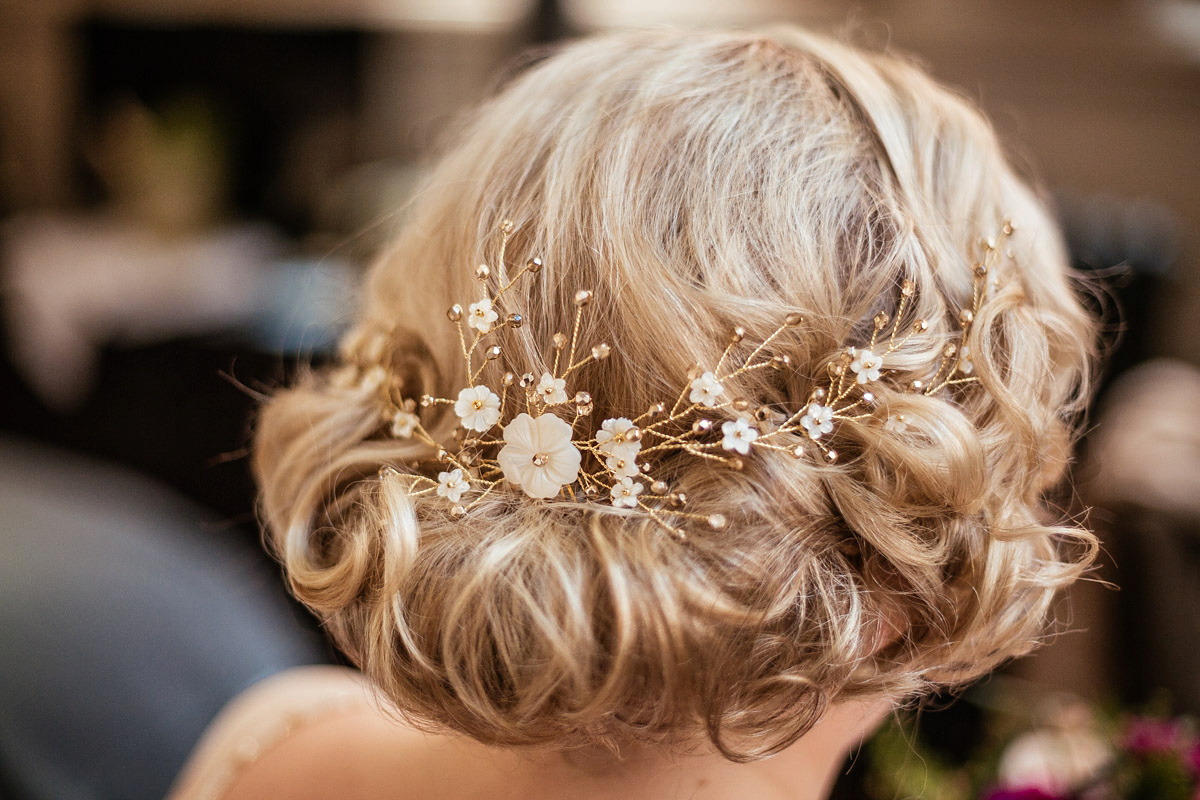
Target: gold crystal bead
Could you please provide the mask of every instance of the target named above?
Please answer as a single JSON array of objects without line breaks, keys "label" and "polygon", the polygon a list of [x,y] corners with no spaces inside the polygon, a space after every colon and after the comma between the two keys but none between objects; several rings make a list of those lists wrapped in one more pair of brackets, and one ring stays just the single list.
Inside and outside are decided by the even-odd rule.
[{"label": "gold crystal bead", "polygon": [[806,451],[804,445],[797,445],[791,449],[790,452],[793,457],[798,459],[802,458],[806,455]]},{"label": "gold crystal bead", "polygon": [[881,329],[887,325],[889,321],[889,317],[886,312],[880,311],[874,316],[874,325],[876,329]]},{"label": "gold crystal bead", "polygon": [[914,282],[908,279],[904,279],[901,284],[901,294],[905,297],[911,297],[915,292],[915,286]]},{"label": "gold crystal bead", "polygon": [[780,370],[790,365],[790,357],[785,354],[773,356],[771,359],[771,366],[775,369]]},{"label": "gold crystal bead", "polygon": [[515,329],[522,327],[523,323],[523,316],[518,313],[510,313],[507,317],[506,321],[508,326]]},{"label": "gold crystal bead", "polygon": [[919,392],[923,390],[925,386],[924,382],[921,380],[913,380],[910,385],[911,389],[914,391]]},{"label": "gold crystal bead", "polygon": [[556,350],[560,350],[567,346],[567,336],[561,332],[556,332],[552,338],[553,345]]},{"label": "gold crystal bead", "polygon": [[735,471],[741,471],[744,467],[744,463],[743,459],[737,456],[732,456],[727,461],[727,465]]},{"label": "gold crystal bead", "polygon": [[845,364],[840,362],[829,363],[827,370],[834,376],[841,376],[845,371]]},{"label": "gold crystal bead", "polygon": [[527,263],[527,269],[534,274],[540,272],[543,266],[543,261],[539,258],[531,258]]},{"label": "gold crystal bead", "polygon": [[486,349],[485,356],[487,360],[494,360],[500,357],[501,353],[501,347],[494,345]]},{"label": "gold crystal bead", "polygon": [[623,441],[629,443],[640,442],[642,438],[642,432],[640,428],[633,427],[625,431],[622,437]]},{"label": "gold crystal bead", "polygon": [[593,403],[590,393],[583,391],[579,391],[574,397],[574,403],[578,405],[585,405]]},{"label": "gold crystal bead", "polygon": [[703,418],[695,421],[692,426],[692,432],[696,434],[701,434],[708,431],[712,428],[712,421],[708,419]]},{"label": "gold crystal bead", "polygon": [[514,228],[514,224],[512,220],[506,219],[501,222],[501,231],[506,234],[510,234]]},{"label": "gold crystal bead", "polygon": [[461,518],[466,515],[467,512],[465,507],[461,505],[455,505],[451,510],[451,516],[455,518]]},{"label": "gold crystal bead", "polygon": [[785,319],[785,323],[790,326],[796,326],[801,324],[805,321],[803,315],[794,312],[786,315]]},{"label": "gold crystal bead", "polygon": [[593,359],[598,360],[603,360],[607,358],[611,355],[611,347],[606,343],[601,343],[594,346],[591,352]]},{"label": "gold crystal bead", "polygon": [[576,413],[580,416],[585,416],[591,414],[594,408],[593,403],[589,402],[585,403],[576,403]]},{"label": "gold crystal bead", "polygon": [[480,264],[476,269],[476,278],[482,281],[486,281],[490,275],[490,269],[488,265],[484,264]]},{"label": "gold crystal bead", "polygon": [[670,495],[668,499],[671,505],[677,508],[681,508],[686,506],[688,502],[688,498],[686,494],[682,492],[677,492]]},{"label": "gold crystal bead", "polygon": [[507,387],[512,386],[516,379],[516,376],[511,372],[505,372],[501,380],[503,386]]},{"label": "gold crystal bead", "polygon": [[944,347],[942,352],[944,356],[948,358],[954,356],[957,351],[957,346],[953,343],[947,343]]},{"label": "gold crystal bead", "polygon": [[723,530],[727,525],[727,519],[723,514],[715,513],[708,516],[707,520],[708,526],[714,530]]},{"label": "gold crystal bead", "polygon": [[598,488],[594,485],[590,484],[585,487],[583,491],[586,496],[591,497],[595,497],[599,492]]},{"label": "gold crystal bead", "polygon": [[744,339],[746,332],[743,327],[739,326],[734,328],[731,335],[731,341],[734,343],[739,343]]},{"label": "gold crystal bead", "polygon": [[739,397],[731,400],[731,406],[738,411],[745,411],[749,409],[750,405],[750,401],[744,397]]},{"label": "gold crystal bead", "polygon": [[649,416],[654,417],[658,417],[664,415],[666,412],[666,408],[665,403],[660,402],[652,406],[648,411]]},{"label": "gold crystal bead", "polygon": [[874,406],[876,398],[873,393],[868,391],[869,392],[864,392],[861,399],[864,405],[869,406]]},{"label": "gold crystal bead", "polygon": [[964,327],[972,323],[974,319],[974,313],[969,309],[963,309],[959,315],[959,321]]},{"label": "gold crystal bead", "polygon": [[461,320],[463,313],[462,305],[455,304],[449,308],[446,313],[449,320],[453,322],[457,322]]},{"label": "gold crystal bead", "polygon": [[814,400],[818,401],[823,401],[827,396],[828,392],[824,387],[818,387],[813,391],[812,395]]},{"label": "gold crystal bead", "polygon": [[659,495],[665,495],[669,490],[669,486],[666,481],[659,480],[653,482],[650,487],[652,493]]},{"label": "gold crystal bead", "polygon": [[982,263],[977,263],[979,264],[974,265],[973,271],[976,276],[982,277],[988,274],[988,266]]},{"label": "gold crystal bead", "polygon": [[574,303],[576,306],[581,308],[589,304],[593,298],[593,293],[588,290],[578,290],[574,296]]},{"label": "gold crystal bead", "polygon": [[830,464],[833,464],[837,462],[838,458],[838,453],[834,449],[829,449],[824,452],[824,460]]},{"label": "gold crystal bead", "polygon": [[431,395],[425,394],[420,397],[420,405],[423,407],[428,407],[432,405],[434,401],[434,399]]},{"label": "gold crystal bead", "polygon": [[763,405],[756,408],[753,415],[756,420],[760,422],[765,422],[770,418],[771,412],[770,407]]},{"label": "gold crystal bead", "polygon": [[928,322],[923,319],[919,319],[915,322],[914,327],[918,332],[925,332],[928,328]]},{"label": "gold crystal bead", "polygon": [[522,375],[519,382],[519,387],[526,389],[531,388],[534,384],[536,380],[534,375],[532,373],[528,372]]}]

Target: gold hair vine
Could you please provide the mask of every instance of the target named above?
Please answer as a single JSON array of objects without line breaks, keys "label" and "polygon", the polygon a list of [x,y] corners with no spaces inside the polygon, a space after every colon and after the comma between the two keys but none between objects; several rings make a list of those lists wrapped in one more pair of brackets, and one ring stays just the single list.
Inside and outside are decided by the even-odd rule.
[{"label": "gold hair vine", "polygon": [[[443,497],[449,514],[460,518],[508,484],[532,499],[594,502],[620,509],[640,509],[681,540],[686,538],[683,521],[699,521],[718,531],[728,526],[726,515],[690,513],[688,498],[657,473],[665,456],[683,453],[737,470],[755,450],[769,449],[804,458],[814,447],[828,464],[837,463],[838,453],[826,444],[837,421],[860,420],[875,415],[876,397],[870,389],[888,374],[887,357],[929,327],[919,318],[901,332],[902,319],[916,288],[911,280],[903,280],[895,313],[879,312],[873,319],[873,334],[865,347],[847,348],[827,366],[827,378],[815,387],[801,408],[784,410],[729,395],[725,387],[741,375],[761,369],[784,369],[791,364],[787,354],[766,355],[771,344],[784,330],[804,323],[801,314],[790,314],[743,359],[732,356],[747,334],[737,327],[720,358],[712,368],[694,367],[677,397],[653,404],[638,416],[606,419],[597,426],[589,424],[593,407],[591,394],[574,386],[575,375],[585,364],[610,358],[613,349],[603,341],[581,351],[580,328],[593,292],[582,288],[574,296],[575,314],[571,333],[556,332],[551,339],[552,369],[541,374],[505,372],[496,387],[479,381],[486,365],[500,358],[501,346],[487,343],[499,327],[521,328],[522,313],[505,308],[505,294],[517,281],[542,269],[542,261],[533,257],[508,281],[493,287],[492,270],[483,264],[475,272],[485,294],[465,309],[456,303],[446,313],[457,329],[468,384],[454,397],[405,397],[389,386],[387,419],[394,437],[419,440],[436,453],[437,477],[385,469],[408,480],[411,494]],[[962,334],[944,345],[933,377],[904,384],[903,391],[927,395],[976,380],[966,339],[987,293],[988,277],[1013,226],[1006,221],[1001,240],[982,241],[983,258],[975,265],[971,303],[959,313]],[[454,452],[434,439],[422,424],[419,408],[449,404],[458,418],[457,447]],[[387,381],[377,359],[357,377],[359,387],[377,392]],[[498,258],[501,265],[514,224],[504,221]],[[907,424],[902,415],[887,418],[884,429],[902,431]]]}]

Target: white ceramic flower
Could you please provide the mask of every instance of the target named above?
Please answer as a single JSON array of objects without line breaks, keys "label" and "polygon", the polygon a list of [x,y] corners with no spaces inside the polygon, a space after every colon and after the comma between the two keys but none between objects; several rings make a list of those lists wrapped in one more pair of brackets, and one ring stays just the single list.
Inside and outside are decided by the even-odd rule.
[{"label": "white ceramic flower", "polygon": [[708,371],[692,381],[689,399],[691,403],[700,404],[706,407],[715,407],[724,392],[724,388],[712,372]]},{"label": "white ceramic flower", "polygon": [[536,392],[547,405],[554,405],[567,402],[568,398],[565,389],[566,381],[562,378],[557,379],[547,371],[542,376],[536,388]]},{"label": "white ceramic flower", "polygon": [[392,434],[398,438],[403,439],[409,439],[413,434],[420,421],[418,416],[410,411],[404,410],[399,410],[394,416],[392,421],[391,430]]},{"label": "white ceramic flower", "polygon": [[458,503],[464,493],[470,490],[470,484],[462,469],[457,468],[447,472],[440,472],[438,476],[438,486],[436,491],[438,495],[446,498],[452,503]]},{"label": "white ceramic flower", "polygon": [[468,326],[475,329],[482,334],[488,333],[498,318],[498,313],[494,310],[492,300],[486,297],[477,302],[470,304],[468,312]]},{"label": "white ceramic flower", "polygon": [[630,477],[623,477],[611,487],[612,504],[616,507],[635,508],[638,504],[637,496],[642,492],[644,487],[642,483],[633,481]]},{"label": "white ceramic flower", "polygon": [[964,374],[972,374],[974,367],[970,358],[970,348],[964,344],[958,351],[958,370]]},{"label": "white ceramic flower", "polygon": [[834,409],[814,402],[809,405],[807,412],[800,420],[801,424],[806,430],[811,439],[816,440],[823,435],[831,432],[833,428],[832,418]]},{"label": "white ceramic flower", "polygon": [[500,398],[493,392],[485,386],[475,386],[461,390],[454,406],[456,415],[460,418],[462,426],[470,430],[481,431],[487,431],[500,420]]},{"label": "white ceramic flower", "polygon": [[630,457],[615,454],[608,456],[605,460],[606,466],[613,475],[618,478],[635,477],[639,475],[639,468],[636,462],[636,456]]},{"label": "white ceramic flower", "polygon": [[872,381],[879,381],[881,372],[882,358],[867,349],[857,350],[855,359],[850,363],[850,368],[856,375],[856,383],[863,384]]},{"label": "white ceramic flower", "polygon": [[622,417],[608,419],[603,422],[600,430],[596,432],[595,438],[600,451],[608,455],[631,461],[635,460],[641,448],[641,441],[626,441],[625,434],[636,427],[630,419]]},{"label": "white ceramic flower", "polygon": [[499,453],[497,458],[506,479],[524,490],[527,495],[536,498],[551,498],[557,495],[562,487],[575,481],[578,476],[582,455],[572,442],[572,426],[552,414],[543,414],[537,417],[521,412],[504,428],[503,438],[506,443]]},{"label": "white ceramic flower", "polygon": [[745,418],[740,418],[723,423],[722,428],[723,439],[722,446],[725,450],[738,452],[743,455],[749,454],[751,444],[759,435],[758,430],[751,426]]}]

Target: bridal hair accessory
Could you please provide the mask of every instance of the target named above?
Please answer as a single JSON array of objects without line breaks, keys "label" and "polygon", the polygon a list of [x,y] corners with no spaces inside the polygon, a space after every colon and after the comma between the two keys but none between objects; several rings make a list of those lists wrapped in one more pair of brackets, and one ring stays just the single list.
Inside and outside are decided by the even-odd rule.
[{"label": "bridal hair accessory", "polygon": [[[484,294],[465,308],[457,303],[446,312],[458,334],[468,382],[454,397],[406,397],[381,365],[382,339],[348,348],[362,357],[359,364],[350,366],[349,383],[386,398],[385,422],[394,438],[419,440],[437,455],[421,462],[428,475],[386,467],[380,473],[406,480],[412,495],[436,494],[452,516],[463,517],[493,493],[514,490],[527,499],[587,502],[643,511],[680,541],[687,538],[684,524],[698,522],[719,531],[729,524],[725,514],[689,512],[689,499],[659,472],[668,455],[684,454],[737,471],[759,450],[783,451],[797,458],[817,457],[832,465],[840,456],[829,444],[838,422],[881,416],[884,431],[902,433],[909,425],[902,415],[880,416],[873,388],[884,383],[905,393],[928,395],[977,380],[967,340],[1014,225],[1005,221],[1001,236],[980,241],[982,256],[975,265],[971,301],[957,316],[962,331],[944,345],[931,376],[899,384],[889,378],[888,358],[912,338],[929,329],[923,318],[901,327],[917,287],[909,279],[901,283],[894,315],[881,310],[873,319],[873,334],[863,347],[847,347],[831,361],[802,406],[793,408],[762,404],[726,391],[741,375],[761,369],[789,370],[787,354],[769,354],[772,342],[787,329],[804,325],[802,314],[791,313],[743,358],[734,353],[745,346],[746,331],[735,327],[721,357],[711,366],[695,365],[676,396],[656,403],[635,416],[592,420],[593,398],[576,380],[582,367],[615,355],[608,342],[587,347],[580,342],[581,321],[594,295],[584,288],[574,294],[574,323],[570,334],[556,332],[550,339],[552,369],[541,374],[505,372],[494,385],[479,380],[487,365],[501,357],[501,346],[489,342],[499,328],[520,329],[524,321],[521,310],[506,308],[505,294],[517,282],[542,270],[542,260],[532,257],[510,280],[494,282],[487,264],[475,270]],[[422,423],[422,410],[439,405],[451,406],[458,420],[454,448],[435,440]],[[502,222],[498,263],[503,265],[513,222]]]}]

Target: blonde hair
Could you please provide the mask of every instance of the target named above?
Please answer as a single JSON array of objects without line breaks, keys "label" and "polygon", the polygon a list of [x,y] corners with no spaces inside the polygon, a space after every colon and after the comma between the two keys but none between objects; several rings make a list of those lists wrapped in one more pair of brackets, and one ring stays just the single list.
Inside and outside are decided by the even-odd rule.
[{"label": "blonde hair", "polygon": [[[744,374],[730,392],[799,408],[839,349],[866,341],[876,312],[893,310],[904,278],[917,285],[911,313],[930,326],[894,355],[895,382],[877,392],[882,406],[907,418],[908,430],[885,430],[879,418],[839,426],[837,465],[768,451],[754,454],[740,473],[680,462],[674,477],[700,511],[729,514],[728,530],[699,532],[680,544],[645,517],[576,502],[537,502],[502,491],[461,520],[379,472],[385,464],[404,470],[431,452],[389,435],[376,394],[316,374],[273,397],[261,415],[254,461],[269,533],[296,595],[319,614],[338,643],[412,721],[500,745],[691,744],[708,739],[729,759],[758,758],[787,746],[811,727],[831,700],[872,695],[905,696],[973,679],[1036,643],[1055,591],[1076,579],[1092,560],[1095,538],[1049,513],[1044,495],[1063,475],[1092,360],[1092,324],[1069,287],[1064,246],[1043,205],[1005,162],[990,126],[972,107],[902,60],[859,51],[793,28],[758,33],[632,32],[584,40],[533,66],[477,111],[429,180],[392,251],[376,264],[346,358],[382,365],[407,396],[450,395],[463,385],[461,355],[444,309],[478,292],[472,267],[495,257],[496,229],[505,217],[516,223],[509,253],[543,258],[543,272],[513,288],[508,303],[526,314],[523,329],[500,331],[504,356],[488,369],[534,371],[553,332],[570,328],[575,289],[595,290],[585,341],[609,341],[615,356],[587,368],[596,421],[626,414],[674,393],[693,363],[715,361],[735,324],[761,338],[791,311],[807,319],[771,345],[793,368]],[[930,397],[898,388],[937,360],[970,296],[977,241],[996,232],[1007,217],[1020,226],[1009,245],[1016,273],[999,283],[974,324],[971,357],[979,383]],[[424,425],[448,438],[455,419],[429,410]]]}]

